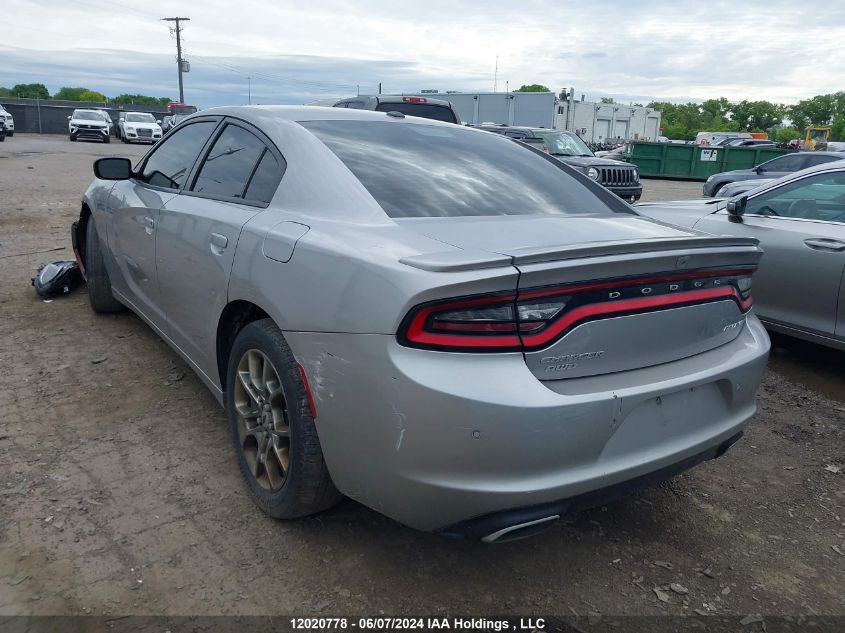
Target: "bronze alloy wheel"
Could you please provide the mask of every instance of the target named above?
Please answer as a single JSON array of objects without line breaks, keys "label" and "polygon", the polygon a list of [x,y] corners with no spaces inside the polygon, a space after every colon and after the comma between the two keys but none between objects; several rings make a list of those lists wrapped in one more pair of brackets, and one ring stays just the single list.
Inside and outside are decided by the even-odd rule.
[{"label": "bronze alloy wheel", "polygon": [[236,413],[239,444],[250,471],[258,484],[266,490],[277,491],[284,485],[290,466],[290,429],[286,399],[277,370],[267,356],[257,349],[250,349],[244,353],[238,364],[234,392],[234,404]]}]

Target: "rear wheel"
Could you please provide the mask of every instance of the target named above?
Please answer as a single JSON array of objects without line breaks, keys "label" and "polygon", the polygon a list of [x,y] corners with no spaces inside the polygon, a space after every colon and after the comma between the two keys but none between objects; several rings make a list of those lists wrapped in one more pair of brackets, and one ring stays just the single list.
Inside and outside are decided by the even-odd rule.
[{"label": "rear wheel", "polygon": [[252,499],[268,515],[282,519],[290,519],[309,515],[331,507],[342,498],[334,486],[326,467],[304,384],[294,357],[281,332],[269,318],[246,325],[238,335],[231,350],[227,376],[226,405],[229,422],[240,470]]},{"label": "rear wheel", "polygon": [[86,227],[85,254],[85,272],[90,305],[96,313],[111,313],[123,311],[125,307],[113,296],[109,276],[104,261],[100,243],[93,217],[89,216]]}]

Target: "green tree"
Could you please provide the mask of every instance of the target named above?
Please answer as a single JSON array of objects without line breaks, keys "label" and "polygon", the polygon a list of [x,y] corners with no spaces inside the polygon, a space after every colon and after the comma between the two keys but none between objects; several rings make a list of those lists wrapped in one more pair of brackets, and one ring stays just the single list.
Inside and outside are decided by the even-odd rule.
[{"label": "green tree", "polygon": [[63,87],[53,95],[53,99],[73,101],[81,101],[81,95],[84,93],[89,92],[89,89],[84,87]]},{"label": "green tree", "polygon": [[0,87],[0,97],[13,97],[15,96],[11,89],[3,87]]},{"label": "green tree", "polygon": [[779,128],[775,128],[769,131],[769,138],[778,143],[788,143],[793,140],[802,138],[804,133],[792,127],[781,127]]},{"label": "green tree", "polygon": [[130,105],[128,104],[154,106],[162,106],[174,100],[169,97],[157,97],[159,98],[137,94],[122,94],[115,97],[111,100],[114,103]]},{"label": "green tree", "polygon": [[528,85],[523,85],[515,92],[551,92],[548,87],[540,84],[532,84]]},{"label": "green tree", "polygon": [[79,96],[79,101],[88,102],[107,102],[107,97],[101,93],[94,91],[88,90],[83,92]]},{"label": "green tree", "polygon": [[736,124],[738,130],[762,132],[782,123],[785,113],[784,106],[766,101],[750,101],[744,100],[733,105],[732,119]]},{"label": "green tree", "polygon": [[11,88],[11,92],[16,96],[23,98],[32,98],[49,99],[50,95],[45,85],[40,83],[31,83],[29,84],[17,84]]},{"label": "green tree", "polygon": [[611,97],[601,97],[600,102],[604,104],[614,104],[615,102],[613,98]]}]

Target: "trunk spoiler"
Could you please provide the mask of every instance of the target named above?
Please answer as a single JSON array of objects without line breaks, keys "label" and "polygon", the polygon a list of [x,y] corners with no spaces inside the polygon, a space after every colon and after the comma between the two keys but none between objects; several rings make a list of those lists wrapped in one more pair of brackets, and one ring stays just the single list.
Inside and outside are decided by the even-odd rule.
[{"label": "trunk spoiler", "polygon": [[692,249],[727,248],[743,251],[759,250],[759,240],[753,238],[699,235],[699,236],[612,241],[598,241],[567,245],[518,248],[507,254],[495,253],[484,251],[452,251],[428,253],[401,258],[398,262],[412,267],[432,272],[457,272],[520,265],[618,255]]}]

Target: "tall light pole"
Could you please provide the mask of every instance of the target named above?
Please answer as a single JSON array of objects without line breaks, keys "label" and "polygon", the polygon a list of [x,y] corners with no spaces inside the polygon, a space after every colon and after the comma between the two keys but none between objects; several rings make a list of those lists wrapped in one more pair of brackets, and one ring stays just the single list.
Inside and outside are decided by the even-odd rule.
[{"label": "tall light pole", "polygon": [[177,60],[179,89],[179,99],[180,103],[184,103],[183,77],[184,61],[182,57],[181,42],[181,21],[190,21],[190,18],[186,17],[171,17],[169,18],[163,18],[162,21],[175,22],[175,31],[177,47]]}]

